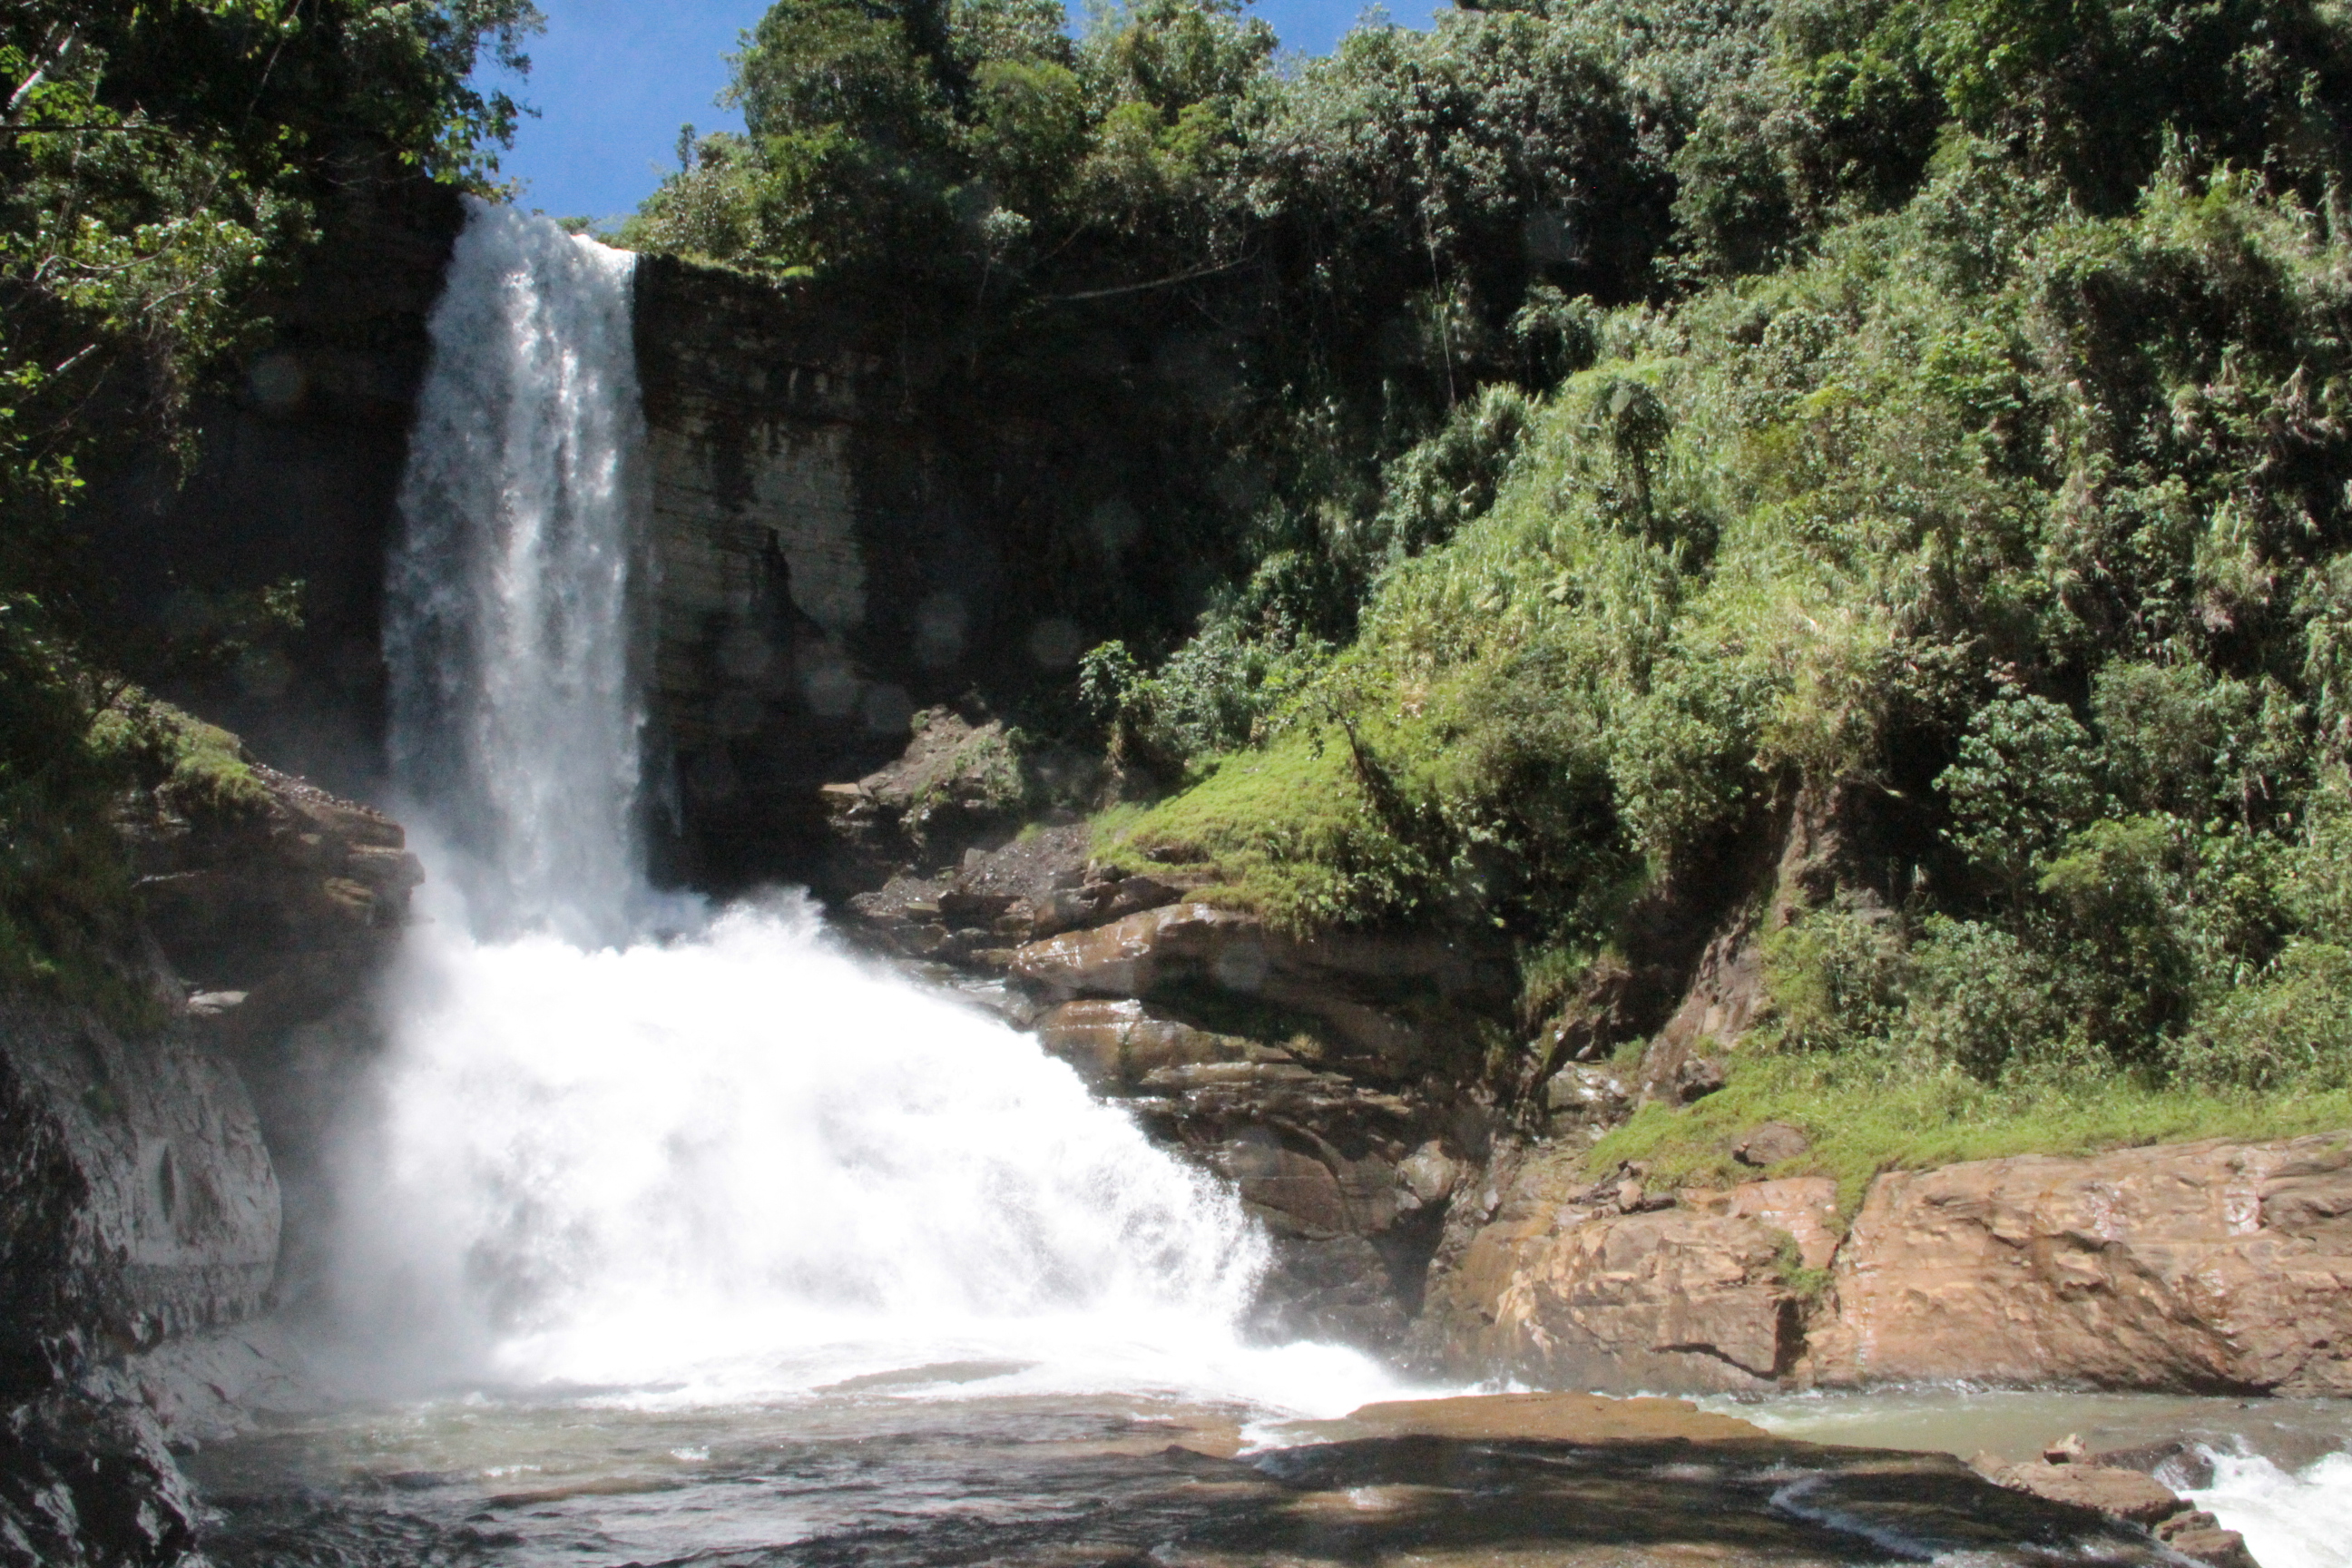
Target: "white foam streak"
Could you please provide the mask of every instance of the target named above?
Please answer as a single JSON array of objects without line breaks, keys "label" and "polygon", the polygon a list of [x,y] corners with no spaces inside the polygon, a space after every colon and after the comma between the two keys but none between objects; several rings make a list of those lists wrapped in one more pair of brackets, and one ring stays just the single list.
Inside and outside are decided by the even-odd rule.
[{"label": "white foam streak", "polygon": [[2200,1508],[2213,1513],[2222,1527],[2240,1531],[2261,1568],[2344,1568],[2352,1563],[2352,1453],[2331,1453],[2299,1471],[2289,1470],[2263,1457],[2249,1453],[2225,1453],[2208,1449],[2214,1469],[2210,1486],[2186,1494]]}]

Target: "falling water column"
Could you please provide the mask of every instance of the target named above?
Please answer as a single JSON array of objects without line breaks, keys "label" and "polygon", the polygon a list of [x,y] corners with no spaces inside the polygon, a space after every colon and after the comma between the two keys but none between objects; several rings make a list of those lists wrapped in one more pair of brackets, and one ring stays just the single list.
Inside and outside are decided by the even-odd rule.
[{"label": "falling water column", "polygon": [[643,576],[647,514],[644,426],[632,337],[634,256],[566,234],[551,220],[470,198],[444,292],[428,322],[433,350],[399,502],[403,533],[389,567],[386,616],[394,780],[415,811],[446,842],[477,935],[544,931],[593,945],[626,940],[642,886],[634,819],[643,709],[634,668],[638,637],[631,580]]}]

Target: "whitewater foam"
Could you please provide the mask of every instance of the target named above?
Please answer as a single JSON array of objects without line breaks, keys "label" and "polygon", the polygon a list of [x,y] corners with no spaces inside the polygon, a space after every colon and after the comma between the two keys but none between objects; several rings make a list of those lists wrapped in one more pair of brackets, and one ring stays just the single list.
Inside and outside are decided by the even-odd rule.
[{"label": "whitewater foam", "polygon": [[2186,1493],[2200,1508],[2213,1513],[2224,1527],[2239,1531],[2262,1568],[2344,1568],[2352,1563],[2352,1453],[2334,1452],[2300,1469],[2289,1469],[2258,1454],[2205,1449],[2214,1471],[2210,1485]]},{"label": "whitewater foam", "polygon": [[[1231,1190],[1162,1150],[1024,1036],[835,950],[806,900],[788,897],[717,913],[646,886],[635,825],[643,709],[635,681],[646,502],[630,315],[632,258],[505,208],[475,202],[430,325],[435,349],[414,437],[387,609],[395,765],[433,880],[386,1009],[392,1048],[367,1124],[352,1135],[338,1282],[342,1315],[390,1384],[444,1387],[471,1379],[648,1406],[803,1397],[856,1379],[892,1375],[922,1397],[1132,1391],[1329,1415],[1400,1390],[1365,1357],[1324,1346],[1252,1347],[1238,1329],[1266,1252]],[[925,1367],[984,1368],[926,1380]]]}]

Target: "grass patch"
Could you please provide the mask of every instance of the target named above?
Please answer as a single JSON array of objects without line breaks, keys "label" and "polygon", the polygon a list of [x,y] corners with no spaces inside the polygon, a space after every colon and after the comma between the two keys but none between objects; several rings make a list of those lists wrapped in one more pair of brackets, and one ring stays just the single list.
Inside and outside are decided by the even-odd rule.
[{"label": "grass patch", "polygon": [[1277,927],[1297,931],[1370,923],[1411,914],[1423,906],[1438,874],[1423,851],[1385,825],[1356,777],[1347,743],[1301,726],[1256,749],[1211,759],[1190,787],[1152,805],[1097,819],[1096,842],[1101,858],[1134,872],[1172,868],[1210,872],[1216,880],[1194,895],[1209,902],[1255,912]]},{"label": "grass patch", "polygon": [[1685,1108],[1650,1104],[1597,1143],[1586,1158],[1596,1177],[1624,1161],[1644,1162],[1654,1186],[1724,1185],[1755,1178],[1758,1173],[1733,1161],[1728,1151],[1738,1135],[1768,1120],[1799,1126],[1813,1142],[1811,1152],[1769,1170],[1770,1176],[1828,1175],[1837,1182],[1840,1214],[1849,1220],[1858,1210],[1871,1181],[1879,1173],[2022,1154],[2082,1155],[2119,1148],[2220,1137],[2267,1139],[2352,1128],[2352,1089],[2265,1094],[2180,1087],[2156,1088],[2124,1074],[2087,1075],[2068,1082],[1991,1086],[1948,1068],[1890,1074],[1880,1065],[1815,1053],[1734,1057],[1725,1088]]}]

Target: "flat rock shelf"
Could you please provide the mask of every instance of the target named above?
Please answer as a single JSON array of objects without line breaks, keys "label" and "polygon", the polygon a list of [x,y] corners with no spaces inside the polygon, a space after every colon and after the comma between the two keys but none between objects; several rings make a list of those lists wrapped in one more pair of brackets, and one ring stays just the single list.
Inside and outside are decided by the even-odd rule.
[{"label": "flat rock shelf", "polygon": [[1990,1484],[1949,1455],[1808,1444],[1678,1402],[1548,1395],[1387,1404],[1324,1427],[1335,1440],[1251,1446],[1250,1412],[1118,1396],[1003,1397],[984,1391],[1004,1369],[945,1366],[776,1405],[660,1409],[657,1399],[471,1400],[303,1420],[203,1450],[190,1464],[224,1521],[208,1544],[220,1564],[563,1563],[856,1564],[1276,1564],[1310,1563],[1732,1565],[1777,1568],[1927,1560],[1956,1552],[1980,1565],[2178,1563],[2144,1529]]}]

